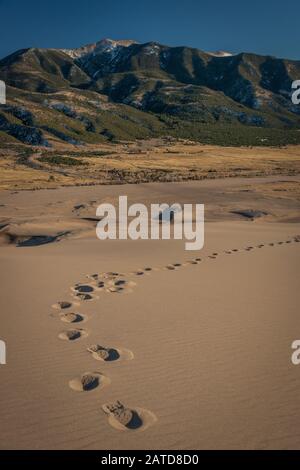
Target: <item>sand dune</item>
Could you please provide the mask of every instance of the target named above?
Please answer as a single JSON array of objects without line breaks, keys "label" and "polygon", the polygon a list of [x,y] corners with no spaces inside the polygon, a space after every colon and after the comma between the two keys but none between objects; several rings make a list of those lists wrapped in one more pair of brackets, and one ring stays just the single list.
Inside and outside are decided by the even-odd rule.
[{"label": "sand dune", "polygon": [[[80,221],[88,200],[113,200],[125,190],[120,187],[67,189],[41,192],[38,200],[30,193],[0,195],[5,205],[0,215],[8,219],[8,226],[26,225],[28,238],[36,235],[49,224],[44,236],[65,227],[65,216],[73,228],[70,236],[42,245],[14,243],[0,247],[2,295],[0,299],[1,338],[7,342],[8,364],[0,369],[1,387],[0,391],[1,449],[196,449],[209,448],[270,449],[300,448],[298,391],[300,386],[299,370],[291,363],[291,344],[298,336],[300,295],[298,286],[300,251],[299,201],[268,194],[263,197],[261,190],[255,195],[243,191],[251,184],[253,190],[264,181],[235,180],[233,184],[223,181],[128,188],[130,198],[139,197],[145,201],[205,202],[211,193],[207,210],[205,248],[200,252],[185,252],[183,241],[100,241],[96,239],[94,225]],[[235,210],[263,211],[262,217],[250,217],[231,213]],[[36,224],[41,212],[45,220],[38,230],[30,230],[26,217]],[[52,218],[47,222],[46,208],[50,200],[54,204]],[[18,209],[9,215],[6,208],[13,205]],[[74,205],[84,205],[73,216]],[[90,208],[85,216],[94,216]]]}]

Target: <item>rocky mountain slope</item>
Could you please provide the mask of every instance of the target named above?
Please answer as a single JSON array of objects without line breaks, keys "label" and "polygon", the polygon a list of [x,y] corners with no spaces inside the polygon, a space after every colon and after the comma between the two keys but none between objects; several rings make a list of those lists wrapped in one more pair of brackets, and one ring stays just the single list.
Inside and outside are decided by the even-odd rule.
[{"label": "rocky mountain slope", "polygon": [[223,52],[209,53],[187,47],[170,47],[153,42],[142,44],[130,41],[104,40],[74,50],[26,49],[18,51],[0,61],[0,79],[5,81],[7,87],[8,103],[0,106],[0,139],[17,140],[35,145],[52,145],[56,140],[78,145],[108,141],[128,140],[166,135],[222,144],[244,145],[276,145],[300,142],[300,106],[293,105],[291,99],[291,83],[300,77],[300,62],[246,53],[235,55]]}]

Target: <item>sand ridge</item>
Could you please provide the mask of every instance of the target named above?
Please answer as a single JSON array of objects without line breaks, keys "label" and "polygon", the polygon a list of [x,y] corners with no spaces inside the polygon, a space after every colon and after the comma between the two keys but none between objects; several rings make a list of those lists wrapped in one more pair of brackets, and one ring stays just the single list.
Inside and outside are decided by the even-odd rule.
[{"label": "sand ridge", "polygon": [[183,183],[172,183],[161,186],[156,183],[150,183],[146,185],[125,185],[120,188],[115,186],[91,188],[92,187],[64,188],[51,191],[40,190],[38,199],[35,191],[27,191],[25,200],[29,202],[24,206],[22,192],[15,191],[11,192],[5,191],[0,192],[1,199],[4,203],[0,207],[0,246],[16,246],[23,249],[61,243],[66,243],[72,240],[91,239],[95,237],[95,229],[99,220],[96,216],[96,208],[101,203],[109,203],[117,205],[118,200],[117,193],[128,194],[129,202],[142,202],[147,206],[151,203],[165,203],[172,204],[180,199],[184,203],[205,203],[205,221],[226,220],[246,220],[252,223],[264,221],[272,223],[277,221],[290,222],[299,222],[300,180],[298,175],[291,177],[274,176],[270,177],[246,179],[239,178],[231,179],[221,179]]}]

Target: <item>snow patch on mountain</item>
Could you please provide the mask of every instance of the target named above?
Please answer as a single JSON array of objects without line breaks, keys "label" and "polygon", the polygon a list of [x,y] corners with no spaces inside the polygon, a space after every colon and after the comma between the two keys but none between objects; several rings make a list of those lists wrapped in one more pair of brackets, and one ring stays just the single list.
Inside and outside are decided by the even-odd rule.
[{"label": "snow patch on mountain", "polygon": [[94,56],[100,53],[113,53],[120,48],[125,48],[138,43],[133,40],[121,40],[117,41],[110,39],[103,39],[95,43],[86,45],[79,48],[71,49],[62,49],[60,50],[74,59],[80,59],[92,55]]},{"label": "snow patch on mountain", "polygon": [[219,57],[226,57],[233,56],[234,54],[227,51],[223,51],[221,50],[219,51],[208,52],[206,53],[212,56]]}]

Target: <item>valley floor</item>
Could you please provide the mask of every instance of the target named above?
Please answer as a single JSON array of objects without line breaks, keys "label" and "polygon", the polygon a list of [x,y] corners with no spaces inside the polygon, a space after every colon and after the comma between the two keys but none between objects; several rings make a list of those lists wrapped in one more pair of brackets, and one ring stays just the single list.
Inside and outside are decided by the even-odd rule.
[{"label": "valley floor", "polygon": [[115,144],[76,146],[52,141],[53,147],[49,149],[11,144],[0,146],[0,189],[14,190],[31,189],[52,189],[64,186],[79,186],[160,182],[173,182],[234,177],[248,177],[277,175],[286,176],[293,176],[300,173],[300,146],[274,147],[223,147],[212,145],[204,145],[190,141],[177,141],[173,139],[164,138]]}]

